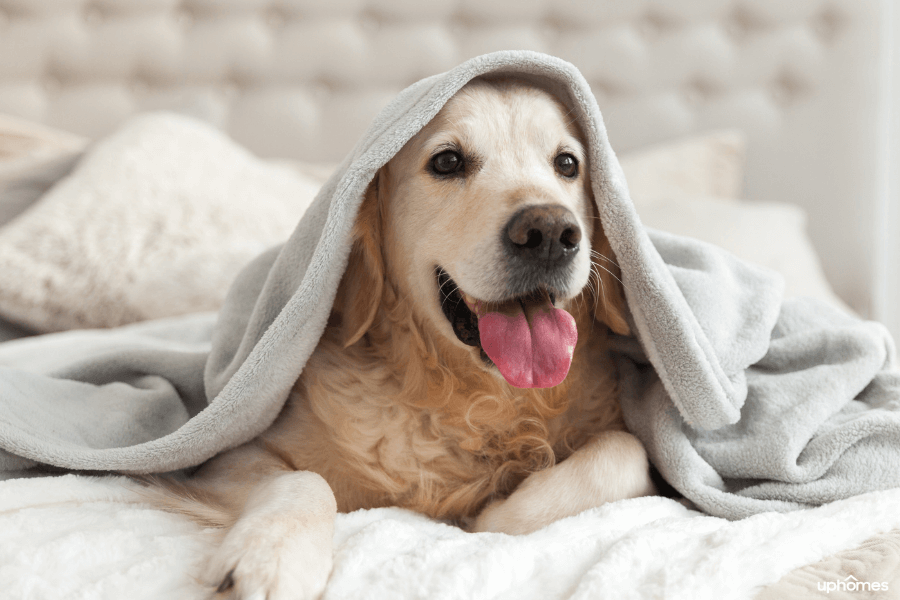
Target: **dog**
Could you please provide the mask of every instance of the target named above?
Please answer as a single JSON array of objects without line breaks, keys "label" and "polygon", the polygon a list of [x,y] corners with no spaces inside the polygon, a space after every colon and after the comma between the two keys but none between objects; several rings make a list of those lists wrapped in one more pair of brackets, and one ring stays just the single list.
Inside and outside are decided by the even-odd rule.
[{"label": "dog", "polygon": [[584,136],[559,99],[538,86],[511,78],[485,77],[470,82],[378,172],[366,192],[353,231],[352,251],[325,331],[274,424],[257,439],[211,459],[185,484],[164,483],[166,507],[223,529],[224,537],[202,576],[220,598],[314,598],[320,596],[331,570],[333,523],[336,512],[387,506],[403,507],[458,524],[472,532],[529,533],[560,519],[610,501],[655,494],[644,447],[625,427],[618,402],[616,372],[608,351],[610,333],[630,334],[620,272],[595,207]]}]

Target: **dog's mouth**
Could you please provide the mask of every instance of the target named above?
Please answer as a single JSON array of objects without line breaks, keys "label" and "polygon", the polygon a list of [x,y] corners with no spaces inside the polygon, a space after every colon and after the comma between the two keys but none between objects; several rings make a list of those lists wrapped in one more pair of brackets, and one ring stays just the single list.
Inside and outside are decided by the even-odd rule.
[{"label": "dog's mouth", "polygon": [[552,291],[543,288],[500,302],[486,302],[475,298],[462,291],[442,267],[436,269],[440,305],[456,336],[464,344],[480,348],[482,360],[495,366],[510,385],[521,388],[544,388],[556,386],[564,380],[570,367],[577,338],[577,331],[574,319],[569,313],[555,306],[556,297]]}]

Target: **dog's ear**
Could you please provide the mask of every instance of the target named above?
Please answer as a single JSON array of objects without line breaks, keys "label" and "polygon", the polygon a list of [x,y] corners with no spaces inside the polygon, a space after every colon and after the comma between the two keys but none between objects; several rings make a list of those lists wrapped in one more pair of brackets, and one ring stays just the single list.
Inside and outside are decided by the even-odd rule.
[{"label": "dog's ear", "polygon": [[610,244],[598,219],[592,238],[592,269],[595,275],[592,279],[594,298],[594,318],[598,321],[604,323],[614,332],[621,335],[630,335],[630,329],[627,319],[628,310],[621,278],[621,272]]},{"label": "dog's ear", "polygon": [[371,326],[381,303],[385,274],[382,246],[383,221],[381,203],[385,181],[380,171],[368,186],[354,226],[352,247],[347,268],[341,281],[332,314],[332,319],[339,322],[344,337],[344,347],[351,346],[364,336]]}]

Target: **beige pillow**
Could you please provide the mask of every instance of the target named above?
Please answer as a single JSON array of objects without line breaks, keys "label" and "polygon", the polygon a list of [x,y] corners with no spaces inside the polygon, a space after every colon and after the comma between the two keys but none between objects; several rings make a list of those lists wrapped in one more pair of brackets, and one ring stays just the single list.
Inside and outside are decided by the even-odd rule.
[{"label": "beige pillow", "polygon": [[87,139],[13,117],[0,114],[0,227],[23,212],[49,189],[57,181],[70,172],[79,159],[88,143]]},{"label": "beige pillow", "polygon": [[[624,153],[619,157],[632,197],[644,199],[703,196],[730,198],[740,197],[745,161],[746,136],[740,130],[726,129],[687,137]],[[337,165],[312,164],[295,161],[278,161],[294,168],[304,175],[324,180]]]},{"label": "beige pillow", "polygon": [[806,214],[799,206],[784,203],[749,201],[699,196],[693,197],[684,196],[674,198],[636,199],[634,203],[642,222],[647,226],[698,239],[720,246],[744,260],[768,267],[781,273],[786,282],[785,297],[808,296],[818,298],[848,311],[852,311],[833,291],[826,279],[816,252],[806,232]]},{"label": "beige pillow", "polygon": [[656,145],[635,152],[623,153],[620,160],[632,198],[636,200],[644,199],[704,196],[727,198],[740,198],[745,162],[745,135],[739,130],[721,130]]},{"label": "beige pillow", "polygon": [[[333,166],[290,163],[292,167],[259,160],[204,123],[168,114],[156,114],[135,118],[116,133],[89,148],[73,172],[17,218],[0,229],[0,315],[44,332],[83,327],[105,327],[195,311],[217,309],[238,270],[264,249],[287,238]],[[743,168],[743,139],[736,132],[718,132],[623,155],[621,161],[636,198],[682,197],[700,194],[737,195]],[[60,175],[42,162],[47,157],[32,144],[22,144],[29,148],[31,177],[45,175],[44,182]],[[22,183],[11,170],[4,172],[0,160],[0,211],[11,195],[2,195],[3,184]],[[65,152],[79,152],[85,141],[71,141]]]},{"label": "beige pillow", "polygon": [[61,153],[76,152],[83,150],[88,142],[86,138],[58,130],[39,124],[8,115],[0,114],[0,172],[9,167],[13,167],[21,163],[25,163],[31,160],[51,158]]}]

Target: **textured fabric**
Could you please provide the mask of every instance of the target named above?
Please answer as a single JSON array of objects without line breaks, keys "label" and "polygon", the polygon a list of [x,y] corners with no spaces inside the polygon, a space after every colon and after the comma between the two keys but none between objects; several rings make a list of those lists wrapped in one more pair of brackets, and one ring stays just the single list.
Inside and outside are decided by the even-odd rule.
[{"label": "textured fabric", "polygon": [[[376,119],[366,135],[322,189],[287,242],[252,261],[232,285],[213,333],[202,386],[198,379],[201,360],[194,346],[182,348],[181,334],[200,345],[205,317],[165,324],[153,323],[108,333],[105,341],[58,337],[19,342],[0,363],[15,364],[0,377],[0,398],[10,406],[1,413],[0,446],[26,458],[66,466],[153,471],[189,466],[258,434],[274,419],[322,334],[349,253],[351,228],[365,190],[375,173],[469,80],[485,73],[503,73],[540,81],[568,105],[586,133],[593,191],[605,230],[620,265],[637,342],[626,339],[621,343],[622,402],[629,427],[641,438],[662,474],[703,510],[732,519],[767,510],[789,510],[900,484],[900,427],[892,342],[882,326],[857,320],[815,302],[782,302],[782,279],[769,270],[746,264],[714,246],[668,234],[648,233],[640,223],[590,89],[574,66],[552,57],[528,52],[499,52],[474,59],[442,75],[427,78],[406,89]],[[167,408],[180,400],[185,409],[167,421],[143,405],[139,426],[123,429],[131,440],[117,439],[113,448],[95,440],[97,410],[105,410],[110,384],[124,404],[142,395]],[[59,427],[41,427],[59,407],[61,396],[70,415]],[[168,352],[136,344],[141,335],[182,350]],[[197,413],[201,387],[210,405]],[[131,340],[111,353],[108,343]]]},{"label": "textured fabric", "polygon": [[34,176],[8,180],[11,190],[5,190],[0,175],[1,206],[7,206],[11,191],[22,197],[55,183],[30,209],[0,230],[0,315],[43,333],[78,328],[117,326],[143,320],[218,309],[235,274],[259,253],[288,237],[321,184],[286,167],[261,162],[208,124],[167,113],[151,113],[135,119],[90,150],[71,175],[56,183],[71,159],[60,166],[33,165]]},{"label": "textured fabric", "polygon": [[[832,555],[816,563],[808,565],[790,572],[756,596],[754,600],[821,600],[823,595],[831,600],[856,600],[860,598],[896,598],[900,589],[900,530],[894,529],[888,532],[871,537],[859,546]],[[860,506],[859,516],[868,515],[867,509]],[[886,524],[878,523],[882,528]]]},{"label": "textured fabric", "polygon": [[[887,582],[896,593],[897,540],[885,555],[872,552],[871,541],[857,550],[850,550],[880,531],[900,526],[900,489],[861,496],[790,514],[769,513],[736,522],[703,515],[667,498],[651,497],[619,501],[557,522],[531,535],[511,536],[500,533],[471,533],[401,508],[381,508],[336,515],[334,531],[334,567],[321,600],[419,600],[437,598],[444,600],[749,600],[793,569],[843,551],[823,564],[839,567],[814,571],[827,581],[842,580],[852,573],[862,582]],[[122,478],[66,475],[62,477],[23,479],[0,484],[0,595],[6,600],[195,600],[209,598],[197,579],[205,557],[222,543],[219,530],[201,527],[184,516],[165,513],[147,505],[135,490],[139,486]],[[800,581],[787,588],[781,581],[764,600],[804,600],[816,591],[817,581]],[[886,600],[897,594],[817,594],[814,598]]]}]

